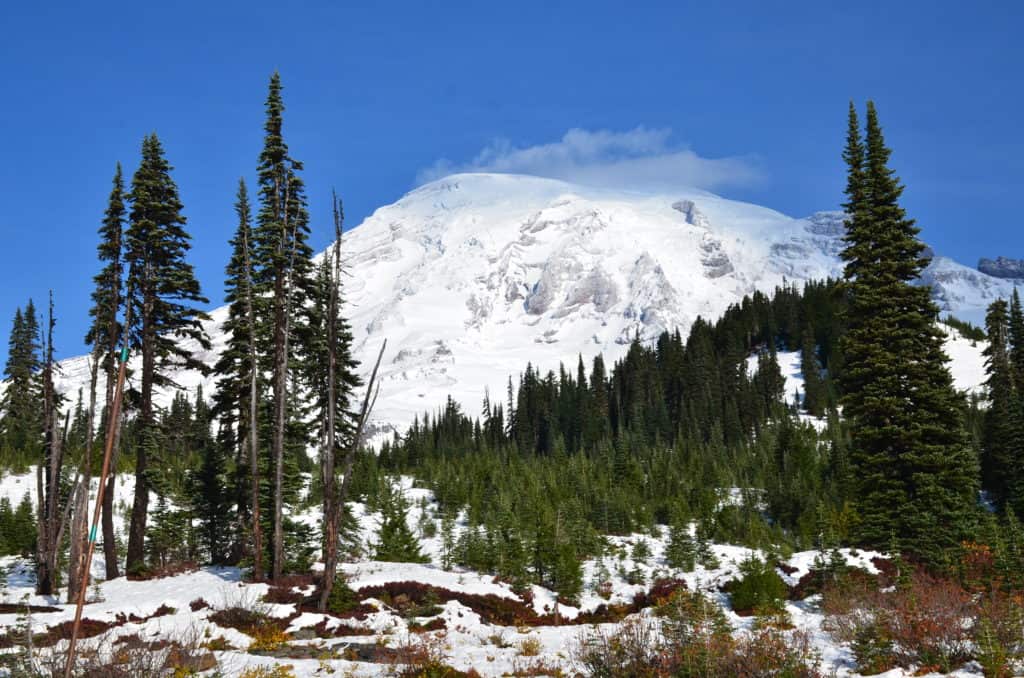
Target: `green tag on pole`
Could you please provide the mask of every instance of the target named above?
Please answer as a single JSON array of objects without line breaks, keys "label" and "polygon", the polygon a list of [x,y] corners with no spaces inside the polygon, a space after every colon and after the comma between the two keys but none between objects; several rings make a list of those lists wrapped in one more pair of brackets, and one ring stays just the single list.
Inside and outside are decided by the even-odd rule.
[{"label": "green tag on pole", "polygon": [[120,359],[122,363],[126,362],[128,358],[128,347],[126,346],[122,348],[121,353]]},{"label": "green tag on pole", "polygon": [[97,528],[95,525],[91,527],[89,535],[89,541],[95,543],[97,538]]}]

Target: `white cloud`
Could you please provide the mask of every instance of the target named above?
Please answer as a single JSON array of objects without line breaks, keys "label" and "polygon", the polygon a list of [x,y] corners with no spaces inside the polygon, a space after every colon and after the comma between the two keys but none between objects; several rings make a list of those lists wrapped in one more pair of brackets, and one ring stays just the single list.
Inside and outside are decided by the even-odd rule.
[{"label": "white cloud", "polygon": [[622,132],[571,129],[559,141],[521,148],[504,139],[497,139],[482,150],[472,161],[460,164],[443,159],[417,173],[417,182],[421,184],[457,172],[489,172],[529,174],[597,186],[641,190],[673,188],[689,186],[710,190],[728,186],[747,186],[759,183],[763,178],[757,159],[751,156],[703,158],[686,146],[672,143],[670,129],[649,129],[641,126],[629,131]]}]

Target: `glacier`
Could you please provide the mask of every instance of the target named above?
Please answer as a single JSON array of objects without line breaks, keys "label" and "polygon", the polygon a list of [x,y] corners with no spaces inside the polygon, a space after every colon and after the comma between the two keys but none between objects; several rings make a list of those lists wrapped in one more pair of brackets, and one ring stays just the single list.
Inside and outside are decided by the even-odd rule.
[{"label": "glacier", "polygon": [[[381,368],[381,391],[373,421],[376,436],[402,430],[418,415],[442,406],[448,396],[475,412],[486,390],[494,401],[504,399],[509,377],[515,379],[528,362],[546,372],[562,363],[573,370],[579,356],[588,364],[600,352],[611,362],[622,356],[634,336],[648,342],[665,330],[687,331],[698,316],[714,319],[747,294],[842,274],[843,214],[823,211],[801,219],[692,188],[664,194],[612,190],[523,175],[456,174],[421,186],[374,213],[342,236],[345,312],[353,327],[355,354],[367,371],[386,337],[388,343]],[[990,276],[938,255],[923,273],[920,282],[932,285],[934,298],[943,310],[976,322],[993,299],[1009,295],[1017,281]],[[58,389],[71,395],[88,386],[88,357],[63,360]],[[194,346],[203,362],[212,365],[227,341],[220,328],[227,312],[225,307],[214,310],[205,325],[213,346],[207,351]],[[185,371],[171,376],[178,385],[192,390],[201,383],[208,397],[216,387],[215,378]],[[160,392],[157,403],[167,404],[173,393]]]}]

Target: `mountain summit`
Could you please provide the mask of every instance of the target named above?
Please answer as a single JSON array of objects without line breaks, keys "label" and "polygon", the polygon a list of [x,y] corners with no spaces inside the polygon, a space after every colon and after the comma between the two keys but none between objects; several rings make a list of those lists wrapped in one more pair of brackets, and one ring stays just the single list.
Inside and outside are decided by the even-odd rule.
[{"label": "mountain summit", "polygon": [[[542,370],[557,369],[559,361],[574,369],[579,354],[587,361],[602,351],[610,361],[619,358],[632,338],[652,339],[665,329],[686,331],[697,317],[715,318],[755,289],[767,292],[782,284],[840,276],[843,220],[840,212],[821,212],[798,220],[767,208],[726,199],[694,189],[661,195],[591,188],[550,179],[505,174],[457,174],[425,185],[377,211],[343,237],[343,258],[348,270],[344,295],[355,338],[355,355],[367,368],[385,337],[389,344],[381,367],[382,389],[375,420],[402,429],[416,415],[441,406],[447,395],[473,409],[487,388],[495,400],[504,398],[507,379],[531,363]],[[1013,284],[937,256],[922,278],[934,286],[936,300],[943,309],[975,318],[993,298],[1009,295]],[[85,359],[65,360],[63,390],[72,391],[88,383]],[[225,341],[219,326],[226,313],[218,308],[207,327],[214,348],[202,358],[212,364]],[[198,374],[182,373],[177,382],[190,387],[202,380]]]}]

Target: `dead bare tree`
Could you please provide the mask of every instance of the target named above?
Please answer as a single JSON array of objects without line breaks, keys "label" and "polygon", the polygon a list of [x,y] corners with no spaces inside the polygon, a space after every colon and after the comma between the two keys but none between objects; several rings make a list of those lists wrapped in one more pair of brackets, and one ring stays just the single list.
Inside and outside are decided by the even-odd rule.
[{"label": "dead bare tree", "polygon": [[325,582],[333,579],[337,561],[338,521],[338,512],[335,508],[335,456],[337,441],[336,419],[337,391],[337,337],[338,293],[343,212],[336,194],[332,190],[332,209],[335,234],[332,262],[328,275],[329,291],[327,309],[327,407],[324,438],[321,450],[321,465],[323,489],[323,554],[325,565],[324,586],[319,603],[320,609],[325,609],[331,586]]},{"label": "dead bare tree", "polygon": [[246,293],[245,297],[249,352],[249,390],[247,440],[249,451],[252,531],[253,537],[253,578],[258,581],[264,578],[263,557],[263,541],[260,511],[259,439],[257,414],[258,410],[258,379],[259,369],[257,353],[256,321],[253,297],[253,263],[248,228],[242,228],[242,242]]},{"label": "dead bare tree", "polygon": [[295,257],[298,243],[297,236],[298,220],[293,221],[292,232],[288,233],[290,177],[286,174],[283,200],[279,207],[279,211],[282,235],[279,241],[281,247],[290,242],[288,262],[283,274],[275,277],[274,364],[273,389],[275,410],[273,446],[274,465],[273,530],[273,548],[271,568],[271,580],[278,580],[283,573],[284,556],[283,476],[285,437],[287,423],[289,367],[288,363],[290,340]]},{"label": "dead bare tree", "polygon": [[387,344],[386,339],[382,344],[370,376],[360,411],[357,418],[355,430],[345,449],[342,482],[338,486],[334,469],[333,452],[329,476],[326,467],[324,471],[324,572],[318,607],[321,611],[326,609],[333,587],[338,565],[338,530],[342,509],[347,500],[355,457],[364,444],[366,425],[379,394],[378,371]]},{"label": "dead bare tree", "polygon": [[[88,498],[91,485],[95,411],[96,407],[98,372],[101,353],[101,348],[97,341],[90,355],[90,379],[85,448],[79,472],[82,481],[76,484],[71,503],[72,519],[70,530],[71,540],[68,567],[68,581],[67,600],[70,604],[77,599],[79,587],[88,587],[88,574],[84,572],[84,565],[87,542]],[[82,581],[83,574],[87,580]]]},{"label": "dead bare tree", "polygon": [[42,463],[37,468],[38,535],[36,553],[36,592],[40,595],[54,595],[56,589],[59,551],[68,516],[62,505],[61,488],[61,474],[65,453],[60,429],[58,399],[55,389],[54,379],[57,366],[54,357],[53,337],[55,324],[53,295],[51,290],[49,301],[48,322],[45,341],[45,361],[42,375],[43,397],[43,426],[44,442]]}]

